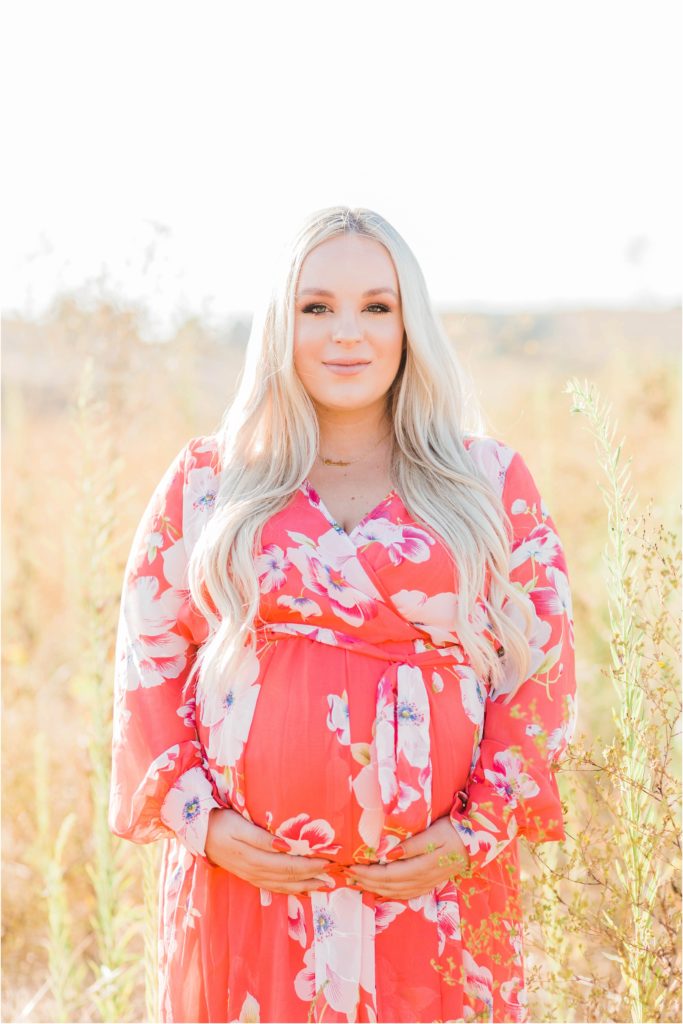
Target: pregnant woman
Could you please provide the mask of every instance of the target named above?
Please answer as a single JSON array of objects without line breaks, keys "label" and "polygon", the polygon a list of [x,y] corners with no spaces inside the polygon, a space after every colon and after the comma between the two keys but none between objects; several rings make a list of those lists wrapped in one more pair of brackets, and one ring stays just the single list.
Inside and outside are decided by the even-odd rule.
[{"label": "pregnant woman", "polygon": [[117,640],[110,826],[115,834],[140,844],[165,839],[160,884],[159,1019],[163,1021],[525,1021],[527,1017],[518,856],[519,836],[532,843],[564,839],[563,812],[554,772],[573,734],[576,717],[572,609],[566,562],[555,526],[521,453],[483,431],[481,414],[464,395],[462,372],[430,302],[419,264],[397,230],[372,210],[335,207],[313,213],[295,237],[266,310],[254,322],[238,392],[215,434],[190,438],[164,474],[138,526],[125,572]]}]

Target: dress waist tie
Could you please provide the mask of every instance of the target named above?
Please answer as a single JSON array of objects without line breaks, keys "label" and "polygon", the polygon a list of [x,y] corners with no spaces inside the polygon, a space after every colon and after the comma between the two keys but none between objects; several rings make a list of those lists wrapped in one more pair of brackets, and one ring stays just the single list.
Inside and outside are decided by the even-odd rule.
[{"label": "dress waist tie", "polygon": [[[257,632],[267,640],[279,640],[289,636],[302,636],[383,660],[388,664],[377,685],[376,714],[368,764],[362,768],[353,783],[356,795],[363,809],[358,829],[366,845],[367,861],[387,863],[392,849],[410,835],[423,830],[431,823],[432,802],[432,773],[429,736],[430,708],[423,669],[464,663],[463,651],[460,645],[409,652],[393,650],[389,645],[374,645],[339,631],[318,628],[313,632],[297,631],[292,624],[268,624]],[[331,876],[335,889],[311,891],[313,991],[308,993],[317,1001],[323,992],[330,1007],[349,1019],[372,1019],[377,1010],[375,1003],[375,974],[376,900],[374,894],[356,889]],[[361,1001],[366,1005],[362,1018],[356,1016]],[[428,895],[411,903],[416,904],[431,899]]]},{"label": "dress waist tie", "polygon": [[[296,636],[305,638],[379,659],[388,663],[377,685],[376,698],[376,714],[370,751],[370,768],[376,778],[384,820],[378,824],[378,816],[374,815],[375,829],[368,827],[363,837],[367,845],[368,860],[384,862],[389,851],[403,839],[428,827],[432,819],[432,771],[430,751],[430,707],[423,669],[465,664],[463,648],[459,643],[420,651],[399,651],[387,644],[374,644],[338,630],[323,628],[305,631],[290,623],[268,623],[257,628],[257,637],[270,641]],[[453,794],[453,800],[461,793],[461,803],[466,803],[466,794],[460,791]],[[364,796],[368,789],[366,777],[362,781]]]}]

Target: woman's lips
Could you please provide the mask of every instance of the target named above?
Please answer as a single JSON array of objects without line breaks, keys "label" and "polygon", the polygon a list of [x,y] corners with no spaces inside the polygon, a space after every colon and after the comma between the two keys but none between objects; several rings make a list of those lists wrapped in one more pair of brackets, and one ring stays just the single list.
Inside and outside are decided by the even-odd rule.
[{"label": "woman's lips", "polygon": [[343,364],[323,363],[330,370],[335,373],[343,375],[353,375],[360,372],[371,364],[366,362],[367,363],[347,364]]}]

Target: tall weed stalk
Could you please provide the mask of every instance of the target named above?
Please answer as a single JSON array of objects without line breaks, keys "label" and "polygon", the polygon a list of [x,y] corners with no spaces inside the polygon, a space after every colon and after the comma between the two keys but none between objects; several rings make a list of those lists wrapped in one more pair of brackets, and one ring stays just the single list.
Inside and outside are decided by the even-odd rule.
[{"label": "tall weed stalk", "polygon": [[[676,1021],[681,1019],[680,907],[681,801],[679,765],[681,709],[679,620],[674,607],[680,595],[680,544],[675,534],[655,518],[650,502],[642,512],[630,481],[630,459],[624,460],[624,439],[616,443],[611,411],[593,385],[570,380],[565,389],[573,398],[572,411],[584,415],[593,438],[601,479],[598,485],[607,509],[607,541],[603,555],[607,601],[607,665],[600,670],[603,678],[609,679],[614,693],[610,739],[582,734],[572,744],[560,771],[567,780],[567,857],[534,851],[544,869],[534,921],[540,925],[546,940],[534,982],[555,1007],[562,1006],[563,1019],[589,1020]],[[590,706],[591,694],[581,689],[579,708]]]},{"label": "tall weed stalk", "polygon": [[111,754],[112,700],[111,645],[115,631],[120,573],[115,563],[113,536],[117,519],[120,460],[116,455],[115,434],[107,404],[96,397],[93,381],[93,360],[86,359],[76,403],[77,477],[80,486],[76,511],[81,542],[82,673],[74,685],[87,725],[87,742],[91,804],[91,857],[86,869],[95,898],[91,922],[97,950],[97,960],[89,960],[95,978],[90,990],[99,1017],[104,1021],[123,1021],[133,1012],[132,997],[140,970],[140,955],[134,949],[142,928],[142,910],[125,896],[133,880],[130,867],[132,858],[126,856],[108,826],[108,807]]},{"label": "tall weed stalk", "polygon": [[[613,741],[603,750],[603,762],[608,775],[613,836],[613,889],[623,902],[623,912],[615,915],[607,905],[600,910],[613,943],[612,959],[619,966],[623,1012],[632,1021],[661,1019],[676,972],[671,948],[665,955],[657,920],[657,903],[680,863],[680,794],[677,781],[671,773],[676,727],[680,725],[681,703],[675,668],[678,661],[675,623],[666,619],[671,597],[680,591],[680,561],[675,554],[675,537],[659,523],[652,523],[652,509],[634,516],[637,500],[630,482],[630,462],[622,458],[624,440],[615,443],[616,424],[612,424],[611,411],[593,387],[572,380],[567,387],[574,400],[573,410],[587,418],[604,482],[599,485],[607,510],[608,541],[604,559],[607,583],[611,663],[607,672],[615,691]],[[675,907],[672,912],[669,929],[676,925]]]},{"label": "tall weed stalk", "polygon": [[139,850],[143,868],[144,956],[144,970],[146,1021],[151,1022],[157,1021],[158,1007],[158,892],[160,861],[160,843],[142,845]]},{"label": "tall weed stalk", "polygon": [[62,821],[53,840],[50,804],[50,774],[48,737],[40,729],[33,737],[33,755],[35,790],[36,837],[27,858],[42,876],[47,924],[46,946],[48,958],[48,981],[24,1009],[26,1016],[40,1003],[47,992],[51,991],[54,1002],[50,1010],[56,1021],[63,1022],[73,1020],[80,1002],[80,995],[85,979],[85,970],[81,957],[83,943],[75,947],[73,919],[66,875],[65,852],[77,819],[75,812],[68,814]]}]

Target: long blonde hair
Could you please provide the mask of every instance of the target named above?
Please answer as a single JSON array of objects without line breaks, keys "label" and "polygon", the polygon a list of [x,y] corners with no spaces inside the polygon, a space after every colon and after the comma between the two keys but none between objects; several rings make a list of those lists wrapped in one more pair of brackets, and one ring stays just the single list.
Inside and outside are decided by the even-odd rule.
[{"label": "long blonde hair", "polygon": [[[313,466],[319,443],[317,414],[295,370],[293,357],[295,289],[304,259],[316,245],[343,232],[357,232],[383,243],[394,261],[399,284],[405,335],[402,362],[386,398],[394,429],[391,478],[409,512],[439,533],[453,555],[456,608],[452,629],[478,675],[488,677],[493,688],[502,677],[502,660],[474,612],[477,599],[504,651],[508,691],[511,677],[521,684],[531,667],[528,641],[513,620],[515,611],[529,629],[529,608],[509,579],[511,528],[499,495],[469,454],[462,440],[465,433],[484,434],[483,414],[451,344],[433,308],[420,266],[406,242],[382,216],[368,209],[336,206],[316,211],[306,219],[286,249],[270,297],[253,322],[237,391],[216,432],[221,470],[213,513],[194,547],[187,572],[192,599],[209,624],[208,638],[199,650],[187,684],[197,677],[197,701],[225,692],[245,647],[254,647],[260,594],[254,559],[264,523],[288,503]],[[513,616],[500,610],[509,601]],[[485,595],[487,565],[490,574]]]}]

